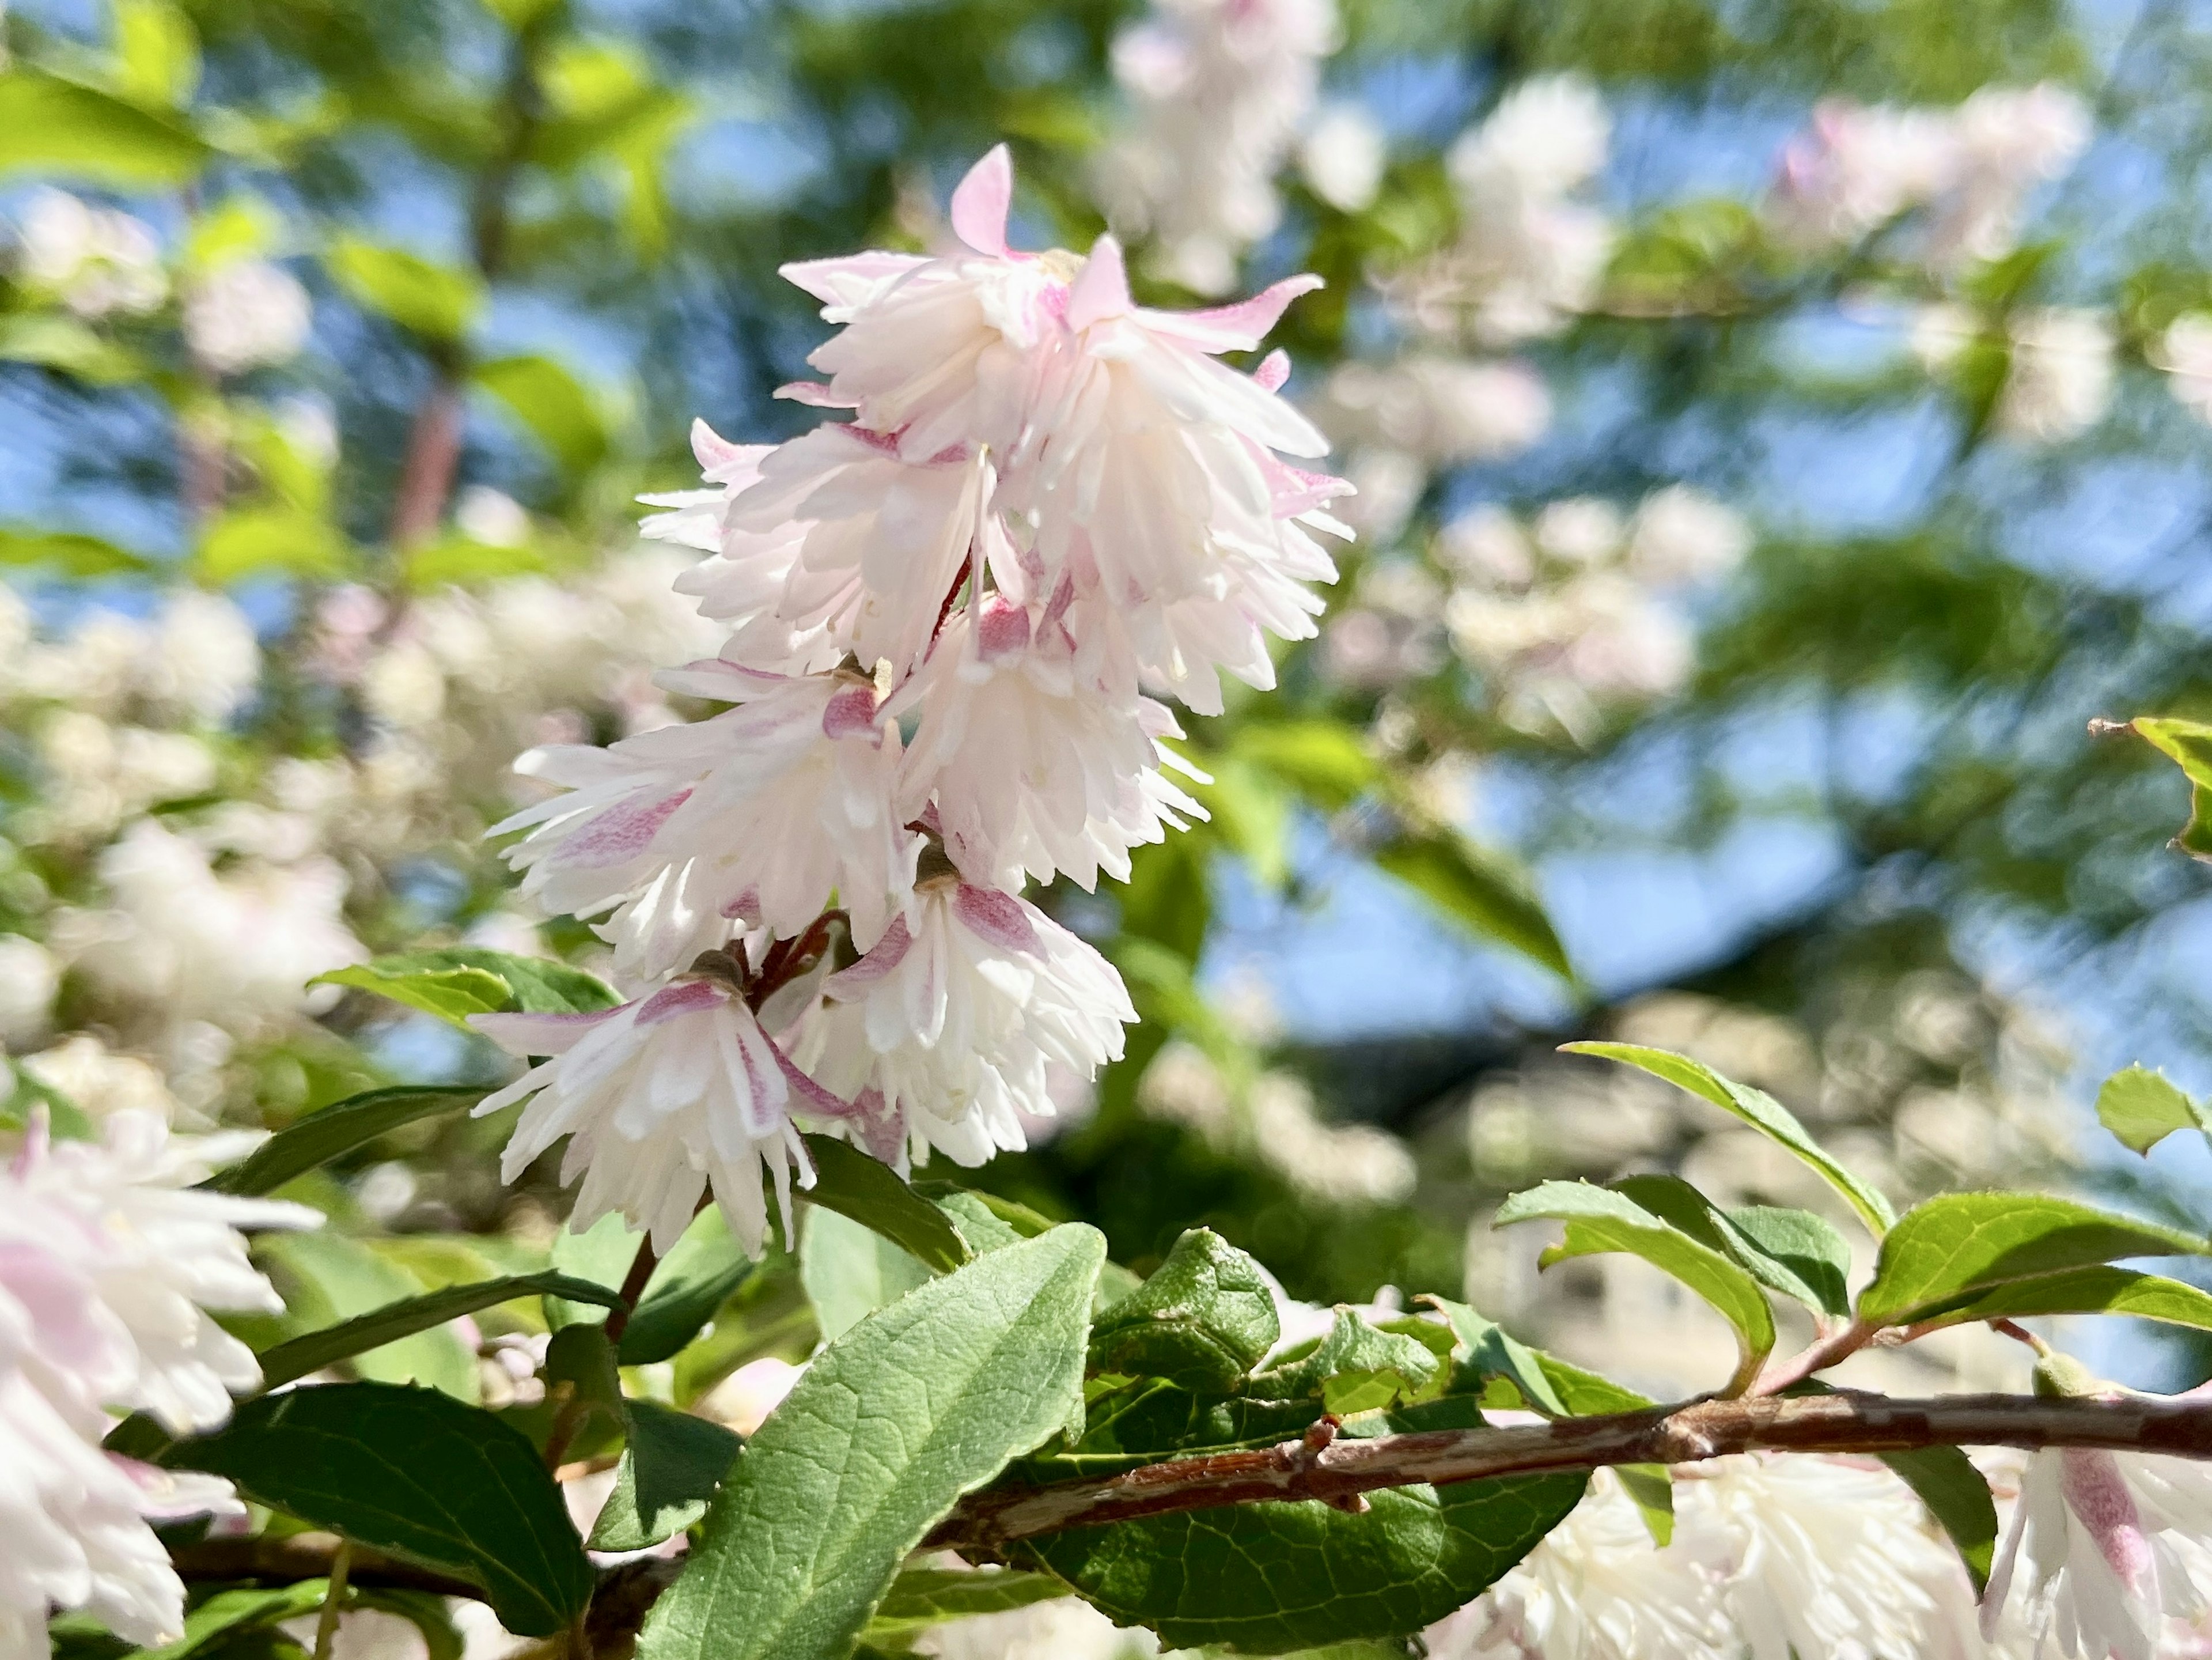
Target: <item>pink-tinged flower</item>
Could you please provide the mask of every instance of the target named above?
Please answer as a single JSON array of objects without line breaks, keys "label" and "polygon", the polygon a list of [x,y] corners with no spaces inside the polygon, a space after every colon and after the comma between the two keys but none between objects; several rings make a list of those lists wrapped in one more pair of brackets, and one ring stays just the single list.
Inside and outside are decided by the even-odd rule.
[{"label": "pink-tinged flower", "polygon": [[1186,828],[1182,814],[1204,818],[1204,809],[1163,776],[1162,765],[1186,765],[1157,740],[1180,734],[1164,708],[1147,698],[1111,696],[1076,672],[1074,642],[1054,606],[1023,608],[994,593],[978,608],[953,618],[906,695],[921,711],[915,742],[904,758],[899,818],[915,821],[933,803],[948,852],[959,867],[979,882],[1018,888],[1024,873],[1043,883],[1063,873],[1090,891],[1102,867],[1118,879],[1127,879],[1131,846],[1163,840],[1165,824]]},{"label": "pink-tinged flower", "polygon": [[1054,1110],[1046,1068],[1055,1062],[1084,1079],[1123,1053],[1122,1026],[1136,1018],[1117,973],[1097,952],[1029,903],[1012,895],[939,874],[923,880],[908,909],[860,961],[825,982],[825,1003],[807,1018],[795,1058],[833,1094],[870,1105],[873,1122],[853,1133],[878,1157],[896,1163],[896,1149],[872,1139],[893,1128],[965,1164],[980,1164],[996,1149],[1025,1146],[1019,1112],[1048,1116]]},{"label": "pink-tinged flower", "polygon": [[611,1213],[649,1233],[655,1250],[665,1255],[682,1235],[709,1187],[735,1238],[757,1256],[767,1225],[762,1171],[772,1175],[787,1236],[792,1170],[797,1164],[802,1187],[812,1184],[812,1167],[789,1113],[819,1091],[783,1055],[734,988],[716,979],[678,980],[650,995],[606,1012],[565,1015],[488,1014],[471,1017],[474,1026],[514,1055],[549,1057],[477,1105],[477,1116],[528,1101],[502,1157],[502,1180],[510,1183],[564,1135],[569,1139],[560,1171],[564,1184],[582,1178],[568,1223],[579,1231]]},{"label": "pink-tinged flower", "polygon": [[2055,1639],[2059,1652],[2088,1660],[2153,1660],[2167,1615],[2191,1617],[2206,1609],[2207,1596],[2192,1575],[2182,1543],[2212,1536],[2212,1472],[2193,1461],[2171,1456],[2069,1448],[2040,1450],[2033,1455],[1983,1602],[1984,1634],[1990,1633],[2004,1609],[2023,1553],[2030,1570],[2023,1599],[2039,1647]]},{"label": "pink-tinged flower", "polygon": [[750,925],[787,937],[803,931],[834,897],[848,910],[859,942],[872,945],[910,882],[919,842],[893,813],[901,750],[896,725],[880,717],[875,684],[848,672],[791,678],[750,672],[718,659],[663,677],[669,688],[738,706],[702,721],[650,730],[605,747],[557,745],[526,754],[517,769],[567,787],[567,792],[520,812],[492,831],[532,830],[507,856],[526,875],[522,888],[552,913],[615,914],[601,931],[617,944],[618,973],[656,976],[678,968]]},{"label": "pink-tinged flower", "polygon": [[110,1456],[98,1445],[118,1411],[146,1410],[176,1434],[213,1426],[229,1416],[232,1393],[253,1388],[261,1375],[252,1351],[215,1323],[210,1310],[279,1312],[282,1302],[250,1262],[241,1228],[310,1226],[322,1219],[298,1205],[214,1194],[191,1185],[252,1146],[253,1135],[176,1139],[155,1115],[126,1109],[106,1120],[102,1141],[52,1144],[40,1121],[0,1171],[0,1657],[44,1656],[48,1613],[55,1608],[86,1609],[131,1643],[155,1647],[181,1634],[184,1590],[149,1521],[239,1508],[221,1480],[171,1474]]}]

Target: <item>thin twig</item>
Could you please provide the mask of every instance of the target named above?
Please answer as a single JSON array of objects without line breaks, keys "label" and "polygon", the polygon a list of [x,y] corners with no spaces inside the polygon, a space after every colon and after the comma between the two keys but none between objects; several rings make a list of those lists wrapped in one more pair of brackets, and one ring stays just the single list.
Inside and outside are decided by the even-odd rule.
[{"label": "thin twig", "polygon": [[313,1660],[331,1660],[332,1648],[345,1601],[353,1555],[353,1541],[341,1535],[331,1557],[325,1595],[319,1616],[313,1651]]},{"label": "thin twig", "polygon": [[610,1344],[618,1343],[643,1295],[659,1262],[649,1236],[641,1240],[619,1293],[623,1300],[621,1305],[610,1310],[605,1323],[605,1333]]},{"label": "thin twig", "polygon": [[335,1559],[342,1547],[351,1547],[345,1581],[350,1584],[376,1589],[419,1590],[440,1595],[482,1597],[481,1589],[456,1576],[392,1559],[328,1533],[311,1532],[282,1537],[216,1538],[175,1548],[172,1558],[179,1573],[188,1581],[283,1584],[333,1575]]}]

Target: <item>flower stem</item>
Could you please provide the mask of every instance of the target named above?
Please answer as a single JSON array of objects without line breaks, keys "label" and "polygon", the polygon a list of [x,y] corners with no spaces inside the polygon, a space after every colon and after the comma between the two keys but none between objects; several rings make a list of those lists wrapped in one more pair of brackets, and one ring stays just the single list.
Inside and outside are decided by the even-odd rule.
[{"label": "flower stem", "polygon": [[352,1541],[341,1536],[332,1556],[328,1572],[326,1591],[319,1611],[313,1651],[313,1660],[331,1660],[331,1651],[346,1596],[352,1557]]}]

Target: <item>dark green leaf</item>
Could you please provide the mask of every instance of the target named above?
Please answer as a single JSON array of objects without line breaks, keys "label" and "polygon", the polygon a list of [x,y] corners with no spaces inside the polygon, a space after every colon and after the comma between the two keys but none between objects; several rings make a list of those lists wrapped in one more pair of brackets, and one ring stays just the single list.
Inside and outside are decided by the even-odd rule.
[{"label": "dark green leaf", "polygon": [[26,170],[49,177],[65,176],[124,188],[161,188],[190,180],[214,155],[210,146],[185,126],[109,94],[23,65],[0,74],[0,175]]},{"label": "dark green leaf", "polygon": [[1978,1598],[1987,1586],[1998,1531],[1997,1516],[1986,1481],[1961,1449],[1946,1446],[1881,1454],[1881,1461],[1910,1486],[1955,1545]]},{"label": "dark green leaf", "polygon": [[574,1299],[618,1304],[619,1297],[603,1287],[554,1272],[507,1276],[492,1281],[450,1286],[386,1305],[331,1327],[292,1339],[261,1353],[262,1388],[270,1389],[385,1345],[505,1302],[532,1296],[558,1294]]},{"label": "dark green leaf", "polygon": [[1281,1333],[1271,1289],[1254,1260],[1206,1228],[1183,1232],[1162,1265],[1140,1287],[1097,1318],[1090,1343],[1090,1371],[1160,1377],[1195,1389],[1228,1392],[1235,1389],[1276,1343]]},{"label": "dark green leaf", "polygon": [[591,1549],[614,1552],[645,1549],[672,1536],[701,1518],[742,1448],[741,1438],[717,1423],[648,1401],[631,1400],[627,1405],[628,1437],[613,1487],[587,1541]]},{"label": "dark green leaf", "polygon": [[2212,1115],[2160,1073],[2136,1065],[2112,1075],[2101,1086],[2095,1106],[2100,1122],[2131,1151],[2146,1157],[2154,1146],[2174,1131],[2191,1128],[2203,1132],[2212,1143]]},{"label": "dark green leaf", "polygon": [[838,1213],[884,1236],[937,1272],[945,1273],[967,1262],[974,1255],[951,1219],[886,1166],[842,1141],[814,1134],[804,1138],[817,1173],[816,1183],[803,1193],[808,1202]]},{"label": "dark green leaf", "polygon": [[1663,1050],[1631,1044],[1589,1042],[1565,1044],[1563,1052],[1591,1055],[1637,1067],[1708,1100],[1762,1132],[1818,1171],[1850,1204],[1877,1237],[1894,1222],[1894,1212],[1884,1196],[1851,1173],[1815,1142],[1788,1109],[1763,1091],[1734,1083],[1696,1061]]},{"label": "dark green leaf", "polygon": [[364,1382],[295,1389],[243,1402],[223,1428],[175,1444],[163,1458],[167,1465],[223,1475],[250,1499],[395,1557],[459,1576],[480,1586],[503,1624],[518,1634],[543,1637],[560,1632],[584,1610],[593,1578],[558,1490],[527,1438],[492,1415],[434,1391]]},{"label": "dark green leaf", "polygon": [[1376,864],[1421,893],[1449,916],[1480,934],[1511,947],[1571,982],[1576,978],[1572,965],[1525,873],[1502,855],[1480,847],[1455,830],[1406,834],[1376,853]]},{"label": "dark green leaf", "polygon": [[617,1358],[623,1365],[646,1365],[670,1359],[693,1339],[752,1271],[753,1262],[729,1232],[719,1206],[711,1206],[699,1214],[668,1256],[655,1268],[617,1346]]},{"label": "dark green leaf", "polygon": [[267,1194],[330,1160],[340,1158],[393,1130],[423,1119],[460,1110],[481,1100],[485,1091],[481,1088],[407,1085],[370,1091],[341,1100],[307,1115],[270,1138],[244,1161],[213,1176],[204,1185],[216,1191],[244,1195]]},{"label": "dark green leaf", "polygon": [[1858,1316],[1864,1322],[1905,1325],[1966,1293],[2000,1284],[2134,1256],[2207,1253],[2203,1237],[2133,1220],[2052,1196],[2021,1192],[1942,1195],[1910,1210],[1883,1241],[1874,1281],[1859,1294]]},{"label": "dark green leaf", "polygon": [[654,1608],[638,1645],[639,1660],[826,1660],[847,1655],[906,1556],[955,1501],[1081,1414],[1081,1373],[1093,1284],[1104,1255],[1103,1237],[1087,1227],[1066,1226],[981,1256],[864,1320],[825,1349],[753,1440],[714,1503],[685,1573]]}]

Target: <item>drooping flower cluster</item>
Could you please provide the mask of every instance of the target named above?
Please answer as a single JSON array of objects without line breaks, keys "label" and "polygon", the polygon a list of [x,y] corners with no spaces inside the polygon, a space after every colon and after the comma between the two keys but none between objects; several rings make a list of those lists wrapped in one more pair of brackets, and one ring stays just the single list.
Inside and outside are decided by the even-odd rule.
[{"label": "drooping flower cluster", "polygon": [[509,1178],[565,1134],[565,1177],[583,1178],[574,1225],[618,1211],[669,1244],[709,1189],[749,1246],[763,1237],[762,1172],[809,1180],[802,1128],[839,1133],[894,1166],[932,1146],[964,1164],[1024,1143],[1023,1117],[1050,1113],[1054,1078],[1085,1077],[1119,1054],[1133,1009],[1112,967],[1018,892],[1024,881],[1127,876],[1130,852],[1200,811],[1176,782],[1170,696],[1203,714],[1221,709],[1220,673],[1271,685],[1267,636],[1310,637],[1321,604],[1306,586],[1335,575],[1316,533],[1348,534],[1324,509],[1346,486],[1280,459],[1322,454],[1322,436],[1276,394],[1288,371],[1279,354],[1248,376],[1215,360],[1256,346],[1308,278],[1217,311],[1172,314],[1135,306],[1112,237],[1083,256],[1014,252],[1005,240],[1012,172],[1001,149],[969,173],[951,205],[961,249],[939,258],[872,252],[786,268],[842,330],[811,360],[828,379],[784,389],[798,401],[852,413],[777,447],[738,447],[700,427],[695,442],[710,489],[663,497],[647,532],[711,553],[678,585],[728,633],[720,655],[661,676],[667,689],[728,708],[599,748],[556,745],[525,756],[520,769],[561,788],[499,828],[528,832],[508,854],[546,909],[597,919],[633,1000],[602,1015],[481,1018],[495,1040],[544,1061],[483,1109],[532,1098],[506,1158]]},{"label": "drooping flower cluster", "polygon": [[[1338,23],[1334,0],[1157,0],[1149,16],[1118,36],[1113,49],[1114,75],[1133,106],[1132,122],[1102,156],[1099,185],[1110,216],[1118,226],[1153,237],[1162,275],[1201,295],[1220,295],[1233,287],[1242,252],[1275,229],[1282,209],[1273,180],[1314,105],[1320,62],[1337,49]],[[1351,129],[1340,123],[1316,130],[1310,160],[1322,194],[1345,205],[1371,197],[1382,161],[1372,128]]]},{"label": "drooping flower cluster", "polygon": [[228,1485],[215,1478],[169,1472],[110,1455],[100,1444],[118,1412],[146,1411],[175,1435],[213,1426],[229,1415],[232,1392],[252,1388],[260,1377],[252,1352],[216,1324],[210,1310],[279,1310],[269,1282],[250,1264],[240,1229],[314,1225],[316,1213],[284,1202],[228,1197],[190,1186],[254,1138],[173,1139],[158,1117],[127,1110],[108,1120],[103,1141],[49,1144],[41,1121],[0,1171],[0,1660],[37,1660],[47,1652],[46,1620],[52,1608],[85,1608],[131,1644],[155,1647],[181,1635],[185,1590],[149,1521],[232,1507]]}]

